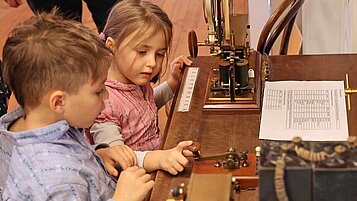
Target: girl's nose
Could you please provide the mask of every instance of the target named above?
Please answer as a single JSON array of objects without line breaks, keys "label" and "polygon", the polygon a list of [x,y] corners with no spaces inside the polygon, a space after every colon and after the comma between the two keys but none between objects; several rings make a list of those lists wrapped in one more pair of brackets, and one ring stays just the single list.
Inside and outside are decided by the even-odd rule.
[{"label": "girl's nose", "polygon": [[156,59],[155,55],[150,55],[149,57],[148,55],[147,62],[147,66],[152,68],[156,66]]}]

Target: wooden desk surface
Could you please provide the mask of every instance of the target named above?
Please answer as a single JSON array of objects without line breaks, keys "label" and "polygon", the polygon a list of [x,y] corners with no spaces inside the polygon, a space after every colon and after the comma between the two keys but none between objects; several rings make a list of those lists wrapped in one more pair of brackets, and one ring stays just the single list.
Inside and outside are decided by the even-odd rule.
[{"label": "wooden desk surface", "polygon": [[[202,113],[208,76],[210,69],[210,62],[214,62],[211,57],[199,57],[194,60],[193,67],[199,67],[199,73],[194,90],[189,112],[177,112],[177,104],[173,106],[175,109],[170,114],[165,132],[167,133],[167,139],[163,149],[173,148],[179,141],[191,139],[200,142],[202,146],[201,153],[209,155],[224,152],[228,147],[232,147],[239,151],[246,151],[253,152],[255,147],[259,145],[258,134],[259,136],[260,114],[254,114],[249,115],[245,114],[226,115],[204,114]],[[270,81],[283,80],[344,80],[346,72],[350,74],[350,87],[357,87],[357,54],[353,55],[319,55],[273,56],[269,57],[270,69]],[[172,176],[165,172],[159,171],[156,177],[156,183],[152,192],[151,201],[165,201],[169,194],[173,180],[190,177],[191,167],[189,167],[183,172],[176,177]],[[357,128],[357,124],[353,124],[353,120],[357,118],[357,95],[352,95],[352,111],[348,112],[349,130],[351,135],[356,135]],[[245,201],[258,200],[256,191],[245,191],[235,195],[235,200]]]}]

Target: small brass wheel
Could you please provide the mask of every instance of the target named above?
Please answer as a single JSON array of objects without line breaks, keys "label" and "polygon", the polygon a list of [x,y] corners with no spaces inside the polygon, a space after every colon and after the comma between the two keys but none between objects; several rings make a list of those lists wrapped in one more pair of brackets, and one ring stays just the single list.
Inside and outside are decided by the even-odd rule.
[{"label": "small brass wheel", "polygon": [[291,145],[287,143],[284,143],[280,145],[280,147],[283,153],[287,153],[288,151],[291,147]]},{"label": "small brass wheel", "polygon": [[230,158],[228,159],[226,159],[224,165],[225,163],[226,168],[229,169],[234,169],[235,167],[236,161],[234,159]]},{"label": "small brass wheel", "polygon": [[296,137],[293,138],[292,141],[295,145],[300,146],[302,141],[301,137],[296,136]]},{"label": "small brass wheel", "polygon": [[347,141],[349,141],[347,142],[351,145],[355,145],[357,142],[357,137],[355,136],[349,136]]},{"label": "small brass wheel", "polygon": [[342,145],[338,145],[334,147],[334,149],[337,154],[341,154],[347,151],[347,148],[344,146]]}]

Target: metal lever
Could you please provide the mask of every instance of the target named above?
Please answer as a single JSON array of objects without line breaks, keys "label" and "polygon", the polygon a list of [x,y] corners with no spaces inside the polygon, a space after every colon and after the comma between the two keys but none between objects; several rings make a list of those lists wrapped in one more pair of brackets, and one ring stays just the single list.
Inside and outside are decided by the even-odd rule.
[{"label": "metal lever", "polygon": [[242,165],[243,167],[247,167],[249,166],[248,161],[247,152],[243,152],[240,156],[236,153],[235,149],[231,148],[229,148],[227,152],[222,153],[208,156],[201,156],[199,152],[200,147],[200,143],[194,142],[195,143],[188,147],[189,150],[193,152],[193,158],[197,161],[202,161],[218,159],[223,159],[223,167],[227,169],[235,169],[240,167],[240,163],[242,159]]},{"label": "metal lever", "polygon": [[231,152],[226,152],[218,154],[207,156],[201,156],[196,160],[203,161],[208,160],[221,159],[228,155],[229,154],[231,154]]},{"label": "metal lever", "polygon": [[235,150],[232,148],[231,148],[226,152],[218,154],[207,156],[202,156],[199,151],[201,148],[201,147],[200,143],[196,142],[195,142],[190,146],[188,147],[188,151],[189,149],[193,154],[193,158],[196,160],[203,161],[207,160],[220,159],[228,155],[229,154],[235,153]]},{"label": "metal lever", "polygon": [[354,89],[350,88],[349,81],[349,75],[347,74],[345,74],[345,85],[346,85],[345,89],[345,93],[347,97],[347,107],[349,112],[351,109],[351,97],[350,97],[353,93],[357,93],[357,89]]}]

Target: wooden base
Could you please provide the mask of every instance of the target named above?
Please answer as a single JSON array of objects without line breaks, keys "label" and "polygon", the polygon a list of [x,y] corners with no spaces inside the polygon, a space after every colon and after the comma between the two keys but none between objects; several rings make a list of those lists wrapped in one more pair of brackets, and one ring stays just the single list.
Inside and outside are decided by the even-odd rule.
[{"label": "wooden base", "polygon": [[218,201],[216,200],[225,201],[230,201],[231,197],[232,185],[232,174],[192,174],[190,181],[189,188],[187,195],[187,201]]},{"label": "wooden base", "polygon": [[257,166],[256,158],[254,153],[248,153],[248,161],[247,159],[249,166],[247,167],[241,167],[237,169],[227,169],[223,168],[223,166],[220,167],[216,167],[213,165],[217,162],[222,162],[218,160],[217,160],[195,161],[193,165],[192,174],[230,174],[237,179],[239,183],[242,190],[247,189],[255,188],[258,187],[258,183],[259,179],[258,175],[256,174]]}]

